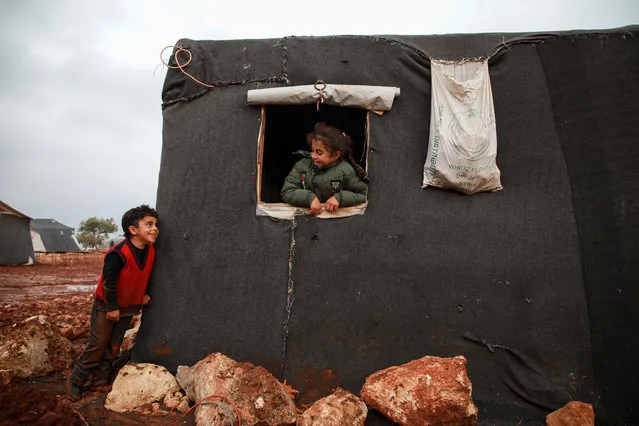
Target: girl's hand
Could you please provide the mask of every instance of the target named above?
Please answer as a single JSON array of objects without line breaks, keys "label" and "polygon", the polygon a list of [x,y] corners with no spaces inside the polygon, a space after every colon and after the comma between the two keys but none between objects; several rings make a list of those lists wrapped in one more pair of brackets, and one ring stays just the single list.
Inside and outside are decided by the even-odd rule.
[{"label": "girl's hand", "polygon": [[320,214],[322,210],[322,206],[318,198],[316,196],[312,202],[310,208],[311,213],[314,217],[315,216]]},{"label": "girl's hand", "polygon": [[142,304],[144,305],[148,304],[151,298],[150,297],[148,294],[145,294],[143,297]]},{"label": "girl's hand", "polygon": [[336,198],[335,196],[331,196],[326,202],[325,204],[326,210],[330,212],[334,212],[338,210],[339,208],[339,202]]}]

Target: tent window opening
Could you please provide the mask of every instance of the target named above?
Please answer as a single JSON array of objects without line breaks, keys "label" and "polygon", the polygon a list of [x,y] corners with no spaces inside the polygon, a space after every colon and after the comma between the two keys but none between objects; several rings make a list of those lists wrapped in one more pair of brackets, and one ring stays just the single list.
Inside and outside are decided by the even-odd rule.
[{"label": "tent window opening", "polygon": [[[318,122],[322,122],[339,129],[351,138],[351,159],[368,173],[367,165],[370,133],[370,112],[380,114],[391,109],[394,98],[399,96],[399,89],[394,87],[333,85],[318,81],[315,85],[249,90],[247,96],[248,105],[261,105],[261,122],[257,147],[257,165],[256,188],[257,204],[256,211],[258,215],[290,220],[300,214],[310,214],[310,209],[285,203],[280,196],[286,178],[296,162],[310,154],[310,148],[307,144],[307,136]],[[368,197],[360,204],[361,196],[350,199],[349,204],[331,212],[324,210],[316,217],[323,218],[336,218],[363,214],[369,202]],[[339,193],[339,188],[343,181],[330,181],[330,189]],[[323,193],[321,201],[326,196],[331,193]]]},{"label": "tent window opening", "polygon": [[[351,137],[352,143],[352,158],[366,171],[367,169],[368,131],[368,114],[367,110],[324,105],[318,111],[315,105],[301,105],[297,106],[281,105],[263,106],[262,126],[260,133],[260,149],[258,153],[258,202],[262,207],[286,211],[287,215],[306,213],[305,209],[283,203],[280,193],[285,180],[295,163],[304,156],[300,153],[311,151],[307,144],[306,136],[317,122],[323,122],[338,128]],[[353,209],[343,208],[341,213],[352,213]]]}]

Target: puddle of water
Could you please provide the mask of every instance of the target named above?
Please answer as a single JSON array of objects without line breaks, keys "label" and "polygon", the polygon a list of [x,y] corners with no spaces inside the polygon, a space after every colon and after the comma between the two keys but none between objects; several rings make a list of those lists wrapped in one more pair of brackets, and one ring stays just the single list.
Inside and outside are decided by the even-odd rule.
[{"label": "puddle of water", "polygon": [[0,287],[0,305],[8,303],[16,303],[21,301],[25,301],[29,299],[40,299],[43,297],[55,297],[72,293],[91,293],[95,291],[96,285],[94,284],[62,284],[58,285],[35,285],[28,287],[22,287],[12,288]]},{"label": "puddle of water", "polygon": [[95,284],[91,284],[89,285],[67,285],[65,286],[68,291],[73,292],[83,292],[87,291],[87,292],[95,290],[96,286]]}]

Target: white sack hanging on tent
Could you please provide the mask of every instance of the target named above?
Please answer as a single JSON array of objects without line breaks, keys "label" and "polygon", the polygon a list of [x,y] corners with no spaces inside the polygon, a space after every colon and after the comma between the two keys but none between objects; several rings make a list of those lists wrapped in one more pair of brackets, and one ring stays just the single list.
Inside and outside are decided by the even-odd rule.
[{"label": "white sack hanging on tent", "polygon": [[496,164],[497,142],[493,102],[487,61],[450,62],[432,60],[431,65],[432,82],[431,115],[429,146],[423,174],[423,188],[432,186],[459,191],[468,194],[472,194],[483,191],[496,191],[502,189],[499,170]]}]

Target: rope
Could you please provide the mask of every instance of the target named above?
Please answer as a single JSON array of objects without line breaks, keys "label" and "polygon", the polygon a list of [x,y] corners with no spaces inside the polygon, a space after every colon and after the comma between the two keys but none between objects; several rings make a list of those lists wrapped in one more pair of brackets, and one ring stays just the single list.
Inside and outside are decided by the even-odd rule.
[{"label": "rope", "polygon": [[546,40],[559,37],[555,34],[547,33],[549,34],[531,34],[516,38],[505,41],[503,41],[499,44],[493,48],[493,52],[486,58],[486,62],[493,62],[506,52],[510,50],[510,46],[517,44],[537,44],[541,43]]},{"label": "rope", "polygon": [[[183,69],[190,64],[192,60],[192,55],[190,51],[182,47],[169,45],[163,48],[160,55],[161,62],[168,68],[173,69],[179,69],[183,73],[192,79],[199,84],[209,88],[215,88],[215,85],[211,85],[204,83],[193,76]],[[176,49],[173,56],[176,64],[175,66],[171,66],[167,61],[165,61],[162,55],[167,48],[172,48]],[[179,52],[186,52],[188,55],[188,59],[186,63],[180,64],[178,57]]]},{"label": "rope", "polygon": [[[481,57],[470,60],[483,60],[493,62],[513,45],[518,44],[524,44],[528,43],[533,44],[537,44],[546,40],[559,37],[557,34],[551,33],[542,33],[538,34],[530,34],[508,40],[503,41],[493,48],[493,51],[485,58]],[[430,55],[420,48],[410,43],[387,37],[374,37],[374,39],[382,40],[391,43],[398,44],[413,51],[424,58],[428,61],[428,67],[430,67],[430,63],[432,59]]]}]

